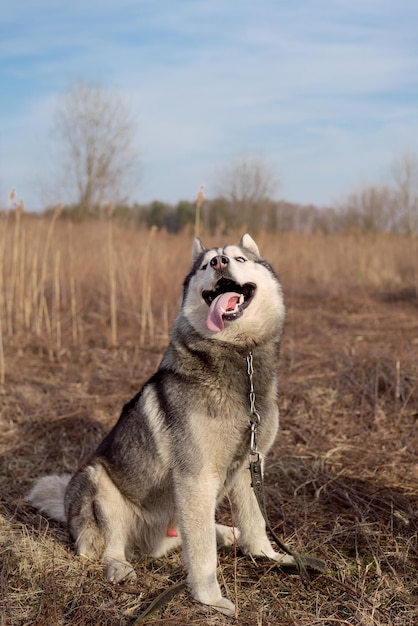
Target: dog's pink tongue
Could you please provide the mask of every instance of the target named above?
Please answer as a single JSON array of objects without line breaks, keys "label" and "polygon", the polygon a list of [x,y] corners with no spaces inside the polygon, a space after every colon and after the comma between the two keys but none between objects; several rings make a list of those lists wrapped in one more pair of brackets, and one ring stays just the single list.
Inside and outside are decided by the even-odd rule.
[{"label": "dog's pink tongue", "polygon": [[222,293],[211,303],[207,319],[207,326],[211,331],[218,332],[223,330],[224,326],[223,314],[227,311],[234,310],[237,303],[241,295],[234,292]]}]

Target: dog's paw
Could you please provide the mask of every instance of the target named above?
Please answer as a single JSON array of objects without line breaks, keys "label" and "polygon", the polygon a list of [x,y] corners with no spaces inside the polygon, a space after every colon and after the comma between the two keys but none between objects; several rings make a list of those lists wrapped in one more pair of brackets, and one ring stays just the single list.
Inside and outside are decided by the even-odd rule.
[{"label": "dog's paw", "polygon": [[196,600],[203,604],[208,605],[212,608],[228,616],[233,616],[235,613],[235,605],[230,601],[228,599],[221,596],[213,597],[208,596],[205,594],[202,596],[198,595],[194,596]]},{"label": "dog's paw", "polygon": [[106,579],[110,582],[115,584],[119,583],[123,581],[125,582],[129,581],[131,582],[135,581],[137,577],[135,572],[132,566],[129,562],[122,560],[110,557],[105,557],[104,562],[106,574]]},{"label": "dog's paw", "polygon": [[218,547],[228,547],[232,546],[239,541],[240,534],[237,528],[219,524],[216,524],[216,539]]},{"label": "dog's paw", "polygon": [[290,555],[281,553],[274,553],[273,559],[280,565],[296,565],[296,563],[294,557]]},{"label": "dog's paw", "polygon": [[233,616],[235,613],[235,605],[230,601],[227,598],[221,597],[210,604],[210,606],[216,610],[228,616]]}]

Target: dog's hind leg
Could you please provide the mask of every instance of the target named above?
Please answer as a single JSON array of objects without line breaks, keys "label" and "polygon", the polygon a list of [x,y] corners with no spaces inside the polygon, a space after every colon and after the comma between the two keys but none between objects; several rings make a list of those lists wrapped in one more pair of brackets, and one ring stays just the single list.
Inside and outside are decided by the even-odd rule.
[{"label": "dog's hind leg", "polygon": [[85,468],[74,477],[70,483],[66,493],[66,507],[70,533],[74,541],[77,554],[93,559],[101,559],[105,567],[106,579],[116,583],[126,579],[134,580],[136,576],[132,566],[126,559],[126,550],[135,516],[135,514],[101,465],[97,464]]},{"label": "dog's hind leg", "polygon": [[[116,519],[111,516],[107,517],[108,527],[105,534],[105,546],[102,558],[105,571],[106,578],[109,582],[116,583],[123,581],[134,581],[137,577],[133,567],[126,557],[126,552],[129,529],[126,526],[127,516],[122,514]],[[105,510],[104,517],[110,512]]]},{"label": "dog's hind leg", "polygon": [[101,466],[97,466],[96,471],[97,499],[104,530],[104,538],[105,542],[102,559],[104,565],[107,580],[114,583],[128,580],[132,581],[136,579],[136,574],[131,564],[127,561],[126,552],[133,534],[134,525],[138,520],[134,510],[116,486],[107,473]]},{"label": "dog's hind leg", "polygon": [[88,467],[73,476],[65,492],[65,510],[68,523],[69,532],[74,544],[76,554],[89,559],[101,559],[105,543],[104,531],[100,508],[97,505],[97,487],[93,479],[94,471],[94,467]]}]

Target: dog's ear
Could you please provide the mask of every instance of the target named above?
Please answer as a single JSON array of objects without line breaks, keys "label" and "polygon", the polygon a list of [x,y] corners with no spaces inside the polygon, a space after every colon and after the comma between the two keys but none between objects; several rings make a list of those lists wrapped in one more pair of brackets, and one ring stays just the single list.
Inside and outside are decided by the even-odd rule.
[{"label": "dog's ear", "polygon": [[260,253],[257,245],[250,235],[247,233],[242,236],[240,243],[241,247],[243,247],[247,249],[257,256],[259,257]]},{"label": "dog's ear", "polygon": [[196,236],[193,243],[192,254],[192,258],[193,264],[201,254],[207,251],[201,240],[197,237]]}]

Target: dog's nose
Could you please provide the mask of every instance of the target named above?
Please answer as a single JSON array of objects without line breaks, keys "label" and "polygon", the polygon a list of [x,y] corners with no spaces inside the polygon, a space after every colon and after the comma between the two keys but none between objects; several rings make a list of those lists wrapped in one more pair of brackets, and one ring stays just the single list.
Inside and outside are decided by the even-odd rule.
[{"label": "dog's nose", "polygon": [[220,255],[213,257],[210,262],[210,265],[213,269],[218,270],[222,270],[226,268],[229,262],[229,258],[223,255]]}]

